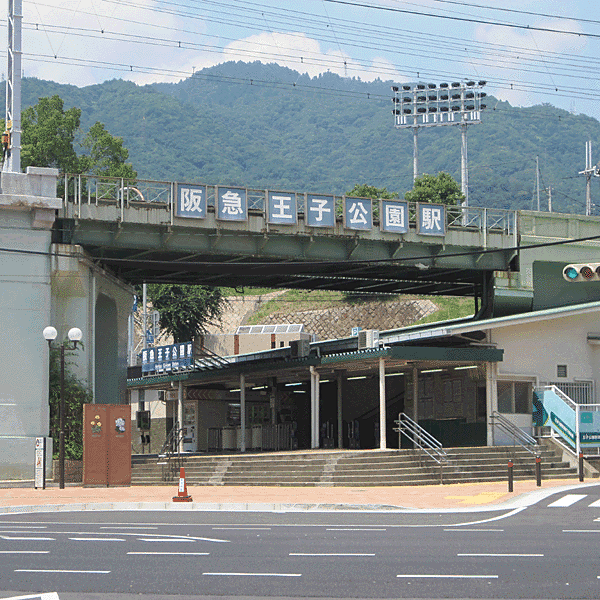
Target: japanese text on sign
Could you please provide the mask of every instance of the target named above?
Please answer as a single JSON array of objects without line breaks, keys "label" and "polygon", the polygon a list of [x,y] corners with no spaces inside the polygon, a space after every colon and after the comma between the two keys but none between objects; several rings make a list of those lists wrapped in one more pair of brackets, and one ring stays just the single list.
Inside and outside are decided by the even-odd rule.
[{"label": "japanese text on sign", "polygon": [[245,189],[237,188],[218,188],[217,214],[217,218],[221,220],[240,221],[247,221],[247,194]]},{"label": "japanese text on sign", "polygon": [[177,216],[192,218],[206,218],[206,186],[178,186]]},{"label": "japanese text on sign", "polygon": [[397,233],[405,233],[409,231],[408,208],[408,202],[383,200],[381,202],[381,230]]},{"label": "japanese text on sign", "polygon": [[307,225],[314,227],[334,227],[335,223],[334,196],[319,196],[307,194],[306,199],[305,216]]},{"label": "japanese text on sign", "polygon": [[370,230],[372,227],[372,199],[344,197],[344,224],[347,229]]},{"label": "japanese text on sign", "polygon": [[417,226],[417,232],[422,235],[432,235],[443,236],[446,232],[445,206],[425,203],[418,203],[417,208],[418,219]]},{"label": "japanese text on sign", "polygon": [[295,224],[297,221],[297,214],[295,194],[275,192],[268,192],[268,208],[267,212],[268,222],[274,224]]},{"label": "japanese text on sign", "polygon": [[178,370],[189,367],[193,365],[193,346],[192,342],[185,342],[176,344],[151,348],[146,348],[142,350],[142,373],[154,372],[159,373]]}]

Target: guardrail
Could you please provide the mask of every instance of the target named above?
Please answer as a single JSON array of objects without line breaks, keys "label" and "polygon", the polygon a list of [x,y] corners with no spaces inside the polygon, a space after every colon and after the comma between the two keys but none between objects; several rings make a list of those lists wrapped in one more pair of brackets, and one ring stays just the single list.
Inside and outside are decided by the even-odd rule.
[{"label": "guardrail", "polygon": [[[72,205],[75,209],[75,218],[82,218],[81,206],[86,205],[102,205],[110,204],[120,209],[122,221],[125,216],[125,209],[131,207],[146,207],[164,211],[172,225],[176,216],[176,201],[178,188],[196,184],[180,182],[158,181],[140,179],[130,180],[119,178],[66,174],[62,176],[60,187],[65,207]],[[446,206],[446,227],[479,231],[483,233],[483,246],[487,247],[487,233],[500,232],[517,236],[517,211],[472,206],[466,207],[459,206]],[[244,188],[246,192],[248,211],[265,215],[268,190]],[[283,191],[294,198],[298,215],[304,215],[306,193]],[[206,199],[208,207],[214,207],[218,185],[206,185]],[[323,196],[333,196],[336,216],[342,218],[344,196],[327,193]],[[417,217],[417,203],[408,203],[408,221],[414,225]],[[374,227],[379,218],[379,203],[373,201],[373,215]]]}]

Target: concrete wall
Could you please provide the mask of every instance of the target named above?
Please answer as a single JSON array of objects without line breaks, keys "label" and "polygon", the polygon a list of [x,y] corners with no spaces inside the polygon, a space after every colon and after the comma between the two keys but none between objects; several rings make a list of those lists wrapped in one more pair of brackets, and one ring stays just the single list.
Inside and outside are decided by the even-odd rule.
[{"label": "concrete wall", "polygon": [[[52,169],[30,169],[27,174],[2,173],[0,196],[0,289],[0,324],[2,332],[0,339],[0,354],[3,364],[0,370],[0,479],[33,478],[35,437],[49,434],[48,385],[49,348],[41,333],[49,323],[51,296],[50,261],[48,254],[55,211],[61,204],[55,193],[57,171]],[[50,477],[52,447],[50,439],[47,462]]]}]

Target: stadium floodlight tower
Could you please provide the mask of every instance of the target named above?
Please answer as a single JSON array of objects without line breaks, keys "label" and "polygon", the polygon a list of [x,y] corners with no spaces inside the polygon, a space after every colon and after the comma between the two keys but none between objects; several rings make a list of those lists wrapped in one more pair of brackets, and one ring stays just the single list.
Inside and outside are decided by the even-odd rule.
[{"label": "stadium floodlight tower", "polygon": [[482,101],[487,95],[480,90],[486,85],[486,81],[469,80],[461,82],[433,84],[429,83],[406,84],[399,86],[392,86],[394,107],[395,128],[413,130],[413,179],[418,178],[418,132],[420,128],[457,125],[461,127],[461,190],[465,197],[464,206],[468,206],[467,127],[473,124],[481,123],[481,111],[487,107]]},{"label": "stadium floodlight tower", "polygon": [[21,60],[22,56],[21,43],[22,15],[22,0],[8,0],[8,45],[7,52],[8,56],[6,90],[6,128],[2,136],[3,160],[3,172],[20,172],[21,130]]}]

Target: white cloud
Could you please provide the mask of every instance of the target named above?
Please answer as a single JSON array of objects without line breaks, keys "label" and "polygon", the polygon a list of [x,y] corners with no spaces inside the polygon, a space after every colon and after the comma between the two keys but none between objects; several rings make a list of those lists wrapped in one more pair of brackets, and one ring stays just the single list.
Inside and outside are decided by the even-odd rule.
[{"label": "white cloud", "polygon": [[[490,47],[479,56],[480,62],[484,61],[489,66],[486,72],[488,78],[501,80],[506,83],[495,86],[494,93],[499,98],[521,106],[539,103],[544,91],[532,89],[532,84],[546,86],[550,92],[567,85],[576,86],[575,80],[569,83],[560,77],[556,63],[558,56],[567,53],[581,55],[586,47],[586,38],[568,34],[545,31],[514,29],[499,26],[481,25],[475,31],[475,41],[496,45]],[[534,27],[561,31],[582,32],[581,26],[573,21],[562,19],[535,22]]]}]

